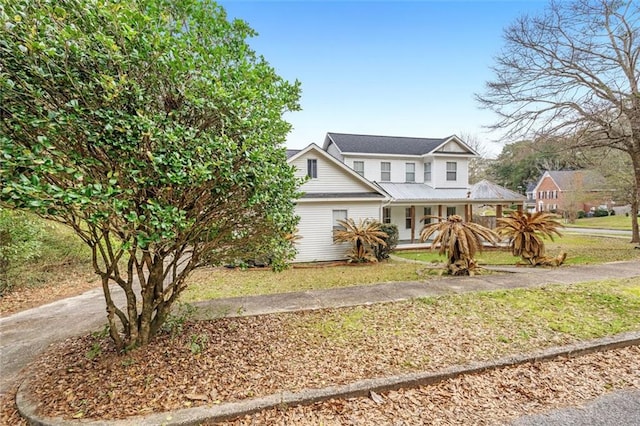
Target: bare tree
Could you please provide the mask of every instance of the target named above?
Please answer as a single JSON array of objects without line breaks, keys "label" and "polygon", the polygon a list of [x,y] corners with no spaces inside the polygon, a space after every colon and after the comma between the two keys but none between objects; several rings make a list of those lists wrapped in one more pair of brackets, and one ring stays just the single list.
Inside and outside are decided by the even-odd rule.
[{"label": "bare tree", "polygon": [[632,203],[632,242],[640,242],[637,216],[640,185],[640,68],[640,3],[628,0],[576,0],[569,2],[552,0],[545,12],[539,16],[522,16],[504,31],[505,45],[494,66],[495,80],[487,82],[485,94],[476,96],[481,105],[496,112],[500,118],[491,128],[506,130],[508,136],[535,139],[545,136],[574,138],[575,146],[593,148],[608,147],[622,151],[630,156],[634,174],[634,190],[636,202]]},{"label": "bare tree", "polygon": [[486,144],[480,141],[478,137],[469,133],[461,132],[458,135],[467,145],[477,152],[479,156],[471,159],[469,163],[469,180],[471,184],[476,183],[483,179],[487,179],[489,175],[489,170],[493,161],[490,157],[490,152]]}]

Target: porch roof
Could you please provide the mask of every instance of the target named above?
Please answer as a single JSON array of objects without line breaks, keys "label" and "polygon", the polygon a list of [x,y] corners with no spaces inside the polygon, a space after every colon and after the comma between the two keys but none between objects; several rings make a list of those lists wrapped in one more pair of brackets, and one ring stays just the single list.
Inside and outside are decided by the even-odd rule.
[{"label": "porch roof", "polygon": [[403,183],[381,182],[376,182],[380,187],[392,197],[393,201],[399,202],[414,201],[438,201],[467,200],[467,195],[470,189],[464,188],[458,188],[436,189],[428,185],[420,183]]},{"label": "porch roof", "polygon": [[475,201],[484,201],[488,202],[492,201],[497,202],[523,202],[526,200],[526,196],[518,193],[496,184],[487,180],[482,180],[470,187],[470,198]]},{"label": "porch roof", "polygon": [[525,201],[525,196],[495,184],[486,180],[483,180],[467,188],[441,188],[437,189],[425,184],[419,183],[406,183],[376,182],[381,188],[391,196],[394,202],[420,202],[457,201],[467,203],[482,204],[521,202]]}]

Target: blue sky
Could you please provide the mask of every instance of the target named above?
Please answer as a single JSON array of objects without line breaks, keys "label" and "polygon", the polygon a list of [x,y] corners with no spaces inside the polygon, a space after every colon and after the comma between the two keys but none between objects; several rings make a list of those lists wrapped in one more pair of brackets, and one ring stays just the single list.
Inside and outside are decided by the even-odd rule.
[{"label": "blue sky", "polygon": [[251,46],[269,62],[281,76],[289,80],[298,80],[302,83],[301,111],[287,114],[286,118],[294,127],[287,140],[287,148],[303,148],[312,142],[321,145],[327,132],[335,132],[423,137],[444,137],[454,134],[479,141],[488,155],[494,156],[501,151],[501,143],[492,142],[501,136],[482,127],[496,120],[495,114],[479,109],[473,94],[482,92],[485,81],[492,79],[490,67],[503,46],[502,29],[524,14],[538,14],[547,4],[545,0],[457,1],[273,1],[229,0],[220,2],[230,17],[244,19],[260,35],[250,40]]}]

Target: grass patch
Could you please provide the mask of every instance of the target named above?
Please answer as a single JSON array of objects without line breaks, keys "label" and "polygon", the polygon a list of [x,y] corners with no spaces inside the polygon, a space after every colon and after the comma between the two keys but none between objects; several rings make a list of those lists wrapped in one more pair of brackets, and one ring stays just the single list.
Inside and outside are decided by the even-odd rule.
[{"label": "grass patch", "polygon": [[64,276],[79,275],[85,276],[92,281],[98,279],[93,272],[91,261],[91,250],[75,234],[71,229],[55,222],[43,221],[43,225],[45,229],[40,250],[35,258],[27,261],[12,263],[8,272],[8,278],[11,282],[11,290],[46,286],[61,280]]},{"label": "grass patch", "polygon": [[562,238],[556,238],[555,241],[549,241],[545,242],[546,251],[548,255],[556,256],[561,250],[567,252],[568,254],[565,264],[571,265],[590,264],[640,259],[640,252],[625,238],[617,238],[601,236],[592,236],[572,234],[563,234]]},{"label": "grass patch", "polygon": [[616,334],[638,328],[640,324],[640,278],[619,280],[609,280],[593,283],[570,285],[557,285],[536,289],[521,289],[461,295],[453,298],[443,298],[441,302],[445,307],[473,312],[474,320],[480,319],[488,327],[500,330],[501,335],[506,336],[508,340],[530,338],[541,333],[558,332],[579,339],[587,339]]},{"label": "grass patch", "polygon": [[[318,342],[327,340],[334,344],[350,345],[355,348],[367,346],[373,333],[378,340],[382,335],[386,344],[407,339],[423,341],[422,347],[428,353],[430,335],[449,333],[464,346],[465,340],[460,333],[475,341],[482,340],[484,351],[499,352],[501,345],[526,350],[574,341],[601,337],[640,329],[640,278],[631,278],[572,285],[555,285],[542,288],[474,293],[426,298],[405,302],[318,311],[294,318],[291,327],[304,335],[307,340]],[[419,365],[422,359],[417,352],[402,361]]]},{"label": "grass patch", "polygon": [[[640,258],[640,254],[626,239],[614,238],[602,236],[592,236],[576,234],[565,234],[561,237],[550,240],[545,240],[546,253],[550,256],[555,256],[562,251],[569,253],[564,264],[575,265],[601,263],[617,261],[633,260]],[[478,262],[482,265],[515,265],[522,260],[518,257],[512,256],[508,249],[489,248],[476,255]],[[436,250],[427,250],[423,251],[399,251],[394,254],[404,258],[429,262],[441,262],[445,260],[444,256],[439,256]]]},{"label": "grass patch", "polygon": [[183,302],[191,302],[218,298],[243,296],[261,294],[270,294],[321,289],[336,288],[384,282],[407,281],[414,281],[423,279],[420,273],[424,266],[404,262],[387,261],[374,264],[367,264],[332,266],[309,268],[293,268],[277,273],[267,269],[250,269],[204,268],[195,271],[189,279],[189,286],[180,297]]},{"label": "grass patch", "polygon": [[[512,256],[508,250],[491,248],[492,249],[485,249],[482,253],[477,253],[476,258],[480,265],[515,265],[521,258]],[[420,261],[430,263],[441,263],[446,261],[446,257],[438,254],[437,250],[423,250],[419,251],[400,251],[394,252],[394,255],[407,259]]]},{"label": "grass patch", "polygon": [[615,216],[610,216],[586,218],[577,219],[574,224],[567,224],[568,227],[591,228],[626,230],[630,231],[632,227],[631,224],[632,217],[623,215],[613,215]]}]

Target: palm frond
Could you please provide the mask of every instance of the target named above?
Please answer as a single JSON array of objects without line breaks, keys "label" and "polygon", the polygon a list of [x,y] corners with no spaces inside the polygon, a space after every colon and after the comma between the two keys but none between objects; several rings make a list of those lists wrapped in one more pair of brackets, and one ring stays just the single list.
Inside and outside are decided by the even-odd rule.
[{"label": "palm frond", "polygon": [[497,232],[501,235],[508,238],[510,242],[510,247],[513,255],[521,257],[532,265],[538,265],[546,259],[545,254],[545,250],[543,238],[549,238],[553,241],[553,236],[561,236],[559,229],[564,226],[557,220],[557,216],[548,212],[538,212],[532,213],[516,211],[507,216],[497,219]]},{"label": "palm frond", "polygon": [[[464,222],[461,216],[457,215],[451,215],[446,220],[439,218],[439,222],[425,224],[420,233],[420,238],[423,242],[435,235],[432,245],[432,249],[439,246],[439,254],[447,256],[449,273],[457,275],[465,274],[469,275],[469,271],[475,267],[474,257],[477,252],[482,250],[483,244],[485,241],[495,245],[501,238],[493,231],[478,224]],[[455,268],[451,265],[456,265]]]},{"label": "palm frond", "polygon": [[344,220],[338,220],[338,223],[345,228],[334,230],[333,239],[335,244],[343,242],[352,244],[352,248],[347,255],[351,260],[364,261],[376,261],[374,247],[379,245],[386,246],[385,238],[389,236],[379,228],[381,224],[377,221],[372,219],[361,219],[356,223],[351,217]]}]

